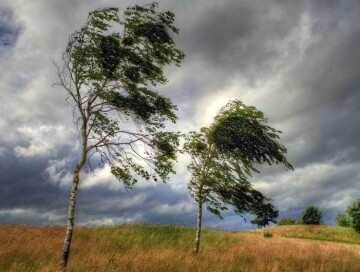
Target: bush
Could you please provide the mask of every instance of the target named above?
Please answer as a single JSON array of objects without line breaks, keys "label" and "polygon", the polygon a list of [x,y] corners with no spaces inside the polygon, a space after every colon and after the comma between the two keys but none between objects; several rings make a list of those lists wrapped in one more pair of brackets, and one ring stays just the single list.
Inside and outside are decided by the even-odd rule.
[{"label": "bush", "polygon": [[269,238],[273,237],[273,234],[270,232],[267,231],[263,233],[263,235],[265,238]]},{"label": "bush", "polygon": [[351,219],[348,214],[344,213],[337,212],[339,213],[336,214],[335,221],[337,226],[344,227],[350,227],[351,225]]},{"label": "bush", "polygon": [[347,211],[349,215],[351,218],[351,225],[356,231],[360,233],[360,198],[353,203],[349,206]]},{"label": "bush", "polygon": [[305,224],[313,224],[317,225],[322,224],[322,214],[318,207],[313,206],[309,206],[305,208],[302,214],[302,223]]},{"label": "bush", "polygon": [[286,217],[287,218],[282,218],[277,224],[277,226],[290,225],[296,225],[297,223],[295,219],[290,218]]}]

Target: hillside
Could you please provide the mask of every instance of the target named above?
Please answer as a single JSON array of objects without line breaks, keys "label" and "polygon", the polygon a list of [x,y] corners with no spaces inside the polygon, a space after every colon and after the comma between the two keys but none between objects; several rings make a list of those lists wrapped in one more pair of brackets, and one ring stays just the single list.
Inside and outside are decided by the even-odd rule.
[{"label": "hillside", "polygon": [[[269,228],[264,230],[232,232],[210,229],[205,229],[202,237],[199,256],[193,256],[191,252],[195,233],[193,228],[180,226],[134,224],[111,227],[89,227],[77,228],[74,235],[68,271],[142,271],[146,272],[177,271],[259,271],[263,272],[270,271],[274,272],[279,271],[312,271],[316,272],[327,271],[360,271],[360,235],[349,229],[324,226],[288,226]],[[56,271],[62,246],[65,230],[61,227],[39,227],[19,225],[0,225],[0,271]],[[273,233],[273,237],[267,239],[262,235],[265,230]]]}]

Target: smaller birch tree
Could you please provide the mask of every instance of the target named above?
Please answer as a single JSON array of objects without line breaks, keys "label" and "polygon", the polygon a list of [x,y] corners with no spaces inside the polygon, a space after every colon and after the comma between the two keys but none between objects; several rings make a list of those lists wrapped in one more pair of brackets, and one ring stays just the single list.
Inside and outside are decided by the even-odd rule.
[{"label": "smaller birch tree", "polygon": [[228,205],[233,206],[238,214],[250,213],[260,215],[269,200],[251,186],[247,179],[255,172],[259,172],[255,167],[256,163],[278,164],[282,163],[288,168],[292,169],[291,164],[285,159],[286,148],[277,141],[280,132],[266,125],[267,121],[262,112],[253,107],[247,107],[241,102],[236,100],[230,102],[220,110],[213,123],[209,128],[203,128],[198,132],[191,132],[185,135],[185,141],[182,152],[189,154],[191,161],[188,168],[192,175],[188,185],[191,196],[195,199],[198,208],[195,243],[193,251],[197,254],[200,244],[203,207],[205,203],[208,210],[222,218],[221,211],[228,209]]}]

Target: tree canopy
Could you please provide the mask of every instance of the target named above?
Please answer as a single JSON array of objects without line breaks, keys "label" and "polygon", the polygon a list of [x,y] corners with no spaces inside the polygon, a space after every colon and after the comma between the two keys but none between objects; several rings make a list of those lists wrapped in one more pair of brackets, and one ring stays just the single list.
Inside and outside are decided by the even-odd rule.
[{"label": "tree canopy", "polygon": [[319,208],[312,205],[310,205],[305,208],[302,214],[302,223],[305,224],[322,224],[322,214]]},{"label": "tree canopy", "polygon": [[289,217],[286,217],[281,219],[277,222],[277,226],[293,225],[296,225],[297,224],[297,220]]},{"label": "tree canopy", "polygon": [[247,106],[238,100],[233,100],[221,109],[215,118],[215,122],[211,125],[210,139],[216,146],[220,152],[230,154],[243,163],[243,165],[248,165],[250,170],[254,170],[253,165],[256,163],[260,164],[265,163],[270,165],[274,164],[282,164],[289,169],[293,169],[292,165],[288,162],[285,156],[286,148],[278,142],[280,131],[273,128],[267,125],[268,120],[261,111],[252,106]]},{"label": "tree canopy", "polygon": [[360,198],[359,198],[350,205],[347,210],[349,217],[350,215],[351,221],[351,225],[356,231],[360,233]]}]

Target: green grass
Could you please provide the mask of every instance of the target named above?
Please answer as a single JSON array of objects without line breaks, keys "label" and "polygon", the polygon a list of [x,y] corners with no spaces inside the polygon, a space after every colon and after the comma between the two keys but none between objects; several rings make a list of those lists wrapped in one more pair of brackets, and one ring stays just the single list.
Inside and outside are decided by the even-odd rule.
[{"label": "green grass", "polygon": [[341,227],[328,226],[324,225],[294,225],[290,226],[280,226],[273,229],[277,230],[273,233],[281,237],[306,239],[324,241],[353,244],[360,245],[360,234],[351,228]]},{"label": "green grass", "polygon": [[265,238],[269,238],[273,237],[273,234],[271,232],[267,231],[263,233],[263,235]]},{"label": "green grass", "polygon": [[[99,243],[104,237],[112,243],[111,241],[117,241],[115,247],[125,250],[136,246],[140,246],[144,249],[149,249],[155,246],[158,248],[166,249],[170,249],[174,247],[174,245],[181,248],[192,248],[193,241],[195,237],[195,233],[193,228],[185,226],[171,225],[132,224],[123,224],[125,225],[112,226],[90,227],[86,233],[79,233],[79,238],[86,241],[91,236],[96,238]],[[232,243],[235,243],[242,239],[239,237],[235,239],[231,239],[226,231],[208,228],[203,228],[201,240],[208,247],[213,247],[222,248]]]}]

